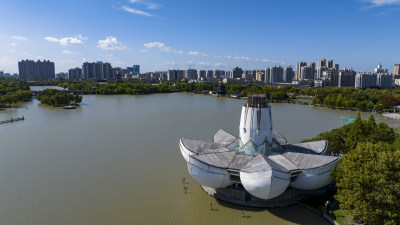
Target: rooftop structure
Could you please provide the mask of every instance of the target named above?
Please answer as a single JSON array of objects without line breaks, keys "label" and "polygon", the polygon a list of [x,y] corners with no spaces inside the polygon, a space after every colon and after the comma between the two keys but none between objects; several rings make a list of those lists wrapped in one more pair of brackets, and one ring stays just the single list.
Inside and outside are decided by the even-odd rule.
[{"label": "rooftop structure", "polygon": [[271,112],[271,107],[266,101],[266,95],[250,95],[246,104],[242,106],[242,110],[239,128],[239,138],[223,130],[219,130],[213,137],[213,141],[205,141],[186,138],[181,138],[179,144],[182,155],[187,162],[189,171],[193,178],[210,194],[218,198],[234,203],[244,205],[266,207],[276,207],[289,205],[304,197],[312,191],[320,190],[332,182],[330,175],[331,170],[336,167],[339,158],[327,155],[327,141],[310,142],[297,144],[288,144],[285,138],[277,131],[273,130]]}]

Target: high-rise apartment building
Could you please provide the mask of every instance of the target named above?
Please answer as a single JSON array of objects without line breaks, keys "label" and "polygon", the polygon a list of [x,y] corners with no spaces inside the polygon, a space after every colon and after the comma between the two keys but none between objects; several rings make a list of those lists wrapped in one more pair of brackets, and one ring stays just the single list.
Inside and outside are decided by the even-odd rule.
[{"label": "high-rise apartment building", "polygon": [[339,70],[339,64],[334,64],[334,67],[333,68],[337,70]]},{"label": "high-rise apartment building", "polygon": [[47,60],[43,61],[43,62],[39,60],[35,62],[36,61],[30,60],[23,60],[19,62],[18,63],[19,71],[19,75],[21,79],[26,79],[24,80],[33,79],[54,79],[55,77],[55,66],[54,62],[51,62]]},{"label": "high-rise apartment building", "polygon": [[314,79],[315,78],[316,68],[315,62],[311,62],[310,64],[309,62],[309,67],[313,68],[312,69],[312,77],[313,75],[312,79]]},{"label": "high-rise apartment building", "polygon": [[301,68],[307,66],[307,63],[305,62],[298,62],[296,66],[295,76],[295,80],[301,80]]},{"label": "high-rise apartment building", "polygon": [[202,80],[206,79],[206,70],[198,70],[197,77],[198,80],[201,80],[204,79]]},{"label": "high-rise apartment building", "polygon": [[322,59],[318,61],[318,68],[321,68],[326,66],[326,59]]},{"label": "high-rise apartment building", "polygon": [[400,78],[400,64],[395,64],[394,66],[393,79],[397,79]]},{"label": "high-rise apartment building", "polygon": [[333,60],[329,60],[327,61],[326,62],[325,68],[326,67],[329,69],[334,68]]},{"label": "high-rise apartment building", "polygon": [[[106,80],[115,78],[116,77],[112,77],[112,68],[110,63],[108,63],[98,62],[97,65],[99,73],[99,80]],[[123,74],[122,74],[120,75],[125,75]]]},{"label": "high-rise apartment building", "polygon": [[375,68],[373,73],[367,73],[363,72],[357,73],[355,81],[355,88],[362,88],[360,89],[377,87],[382,88],[392,88],[394,87],[394,83],[393,74],[388,73],[388,69],[384,69],[383,70],[382,65],[379,64],[377,68]]},{"label": "high-rise apartment building", "polygon": [[77,67],[73,69],[69,69],[68,78],[69,79],[71,80],[76,79],[82,79],[82,69],[78,67]]},{"label": "high-rise apartment building", "polygon": [[345,68],[339,71],[338,83],[338,87],[354,87],[355,85],[355,80],[356,72],[352,70],[352,68],[347,69]]},{"label": "high-rise apartment building", "polygon": [[214,71],[212,70],[207,70],[206,73],[206,77],[209,78],[213,78],[214,76]]},{"label": "high-rise apartment building", "polygon": [[241,68],[235,67],[237,68],[232,69],[231,74],[231,78],[236,79],[236,78],[240,78],[242,77],[243,71]]},{"label": "high-rise apartment building", "polygon": [[400,75],[400,64],[395,64],[394,66],[394,70],[393,75],[396,75],[394,76],[399,75]]},{"label": "high-rise apartment building", "polygon": [[372,88],[376,87],[377,81],[377,74],[373,73],[372,73],[361,72],[356,74],[355,83],[355,88],[363,89],[368,88]]},{"label": "high-rise apartment building", "polygon": [[394,86],[394,82],[392,78],[392,74],[388,73],[370,73],[360,72],[362,73],[357,73],[356,77],[355,88],[361,88],[361,89],[378,87],[381,88],[393,88]]},{"label": "high-rise apartment building", "polygon": [[256,74],[256,80],[258,81],[265,82],[265,72],[261,71],[257,71]]},{"label": "high-rise apartment building", "polygon": [[327,70],[328,69],[324,66],[322,67],[318,67],[317,70],[316,74],[315,79],[321,79],[323,76],[323,72]]},{"label": "high-rise apartment building", "polygon": [[96,62],[90,63],[87,62],[83,63],[82,68],[83,78],[86,79],[104,80],[109,79],[114,79],[115,77],[110,63],[104,63],[100,61]]},{"label": "high-rise apartment building", "polygon": [[134,76],[138,74],[140,74],[140,65],[134,65],[131,67],[127,67],[127,71],[128,69],[133,76]]},{"label": "high-rise apartment building", "polygon": [[190,80],[196,80],[197,78],[197,70],[195,69],[187,69],[189,70],[185,70],[184,77],[185,79]]},{"label": "high-rise apartment building", "polygon": [[253,71],[249,70],[245,70],[242,74],[242,77],[241,78],[245,79],[247,81],[251,81],[255,80],[253,78]]},{"label": "high-rise apartment building", "polygon": [[293,67],[291,66],[287,66],[289,67],[284,67],[283,70],[283,82],[287,83],[291,83],[293,80],[294,76]]},{"label": "high-rise apartment building", "polygon": [[269,83],[278,83],[283,82],[283,68],[280,66],[272,66],[274,67],[270,67],[270,79]]},{"label": "high-rise apartment building", "polygon": [[323,73],[322,79],[325,80],[328,86],[338,86],[339,82],[339,71],[333,68],[332,68],[325,70]]},{"label": "high-rise apartment building", "polygon": [[312,67],[308,66],[302,66],[300,72],[300,76],[299,80],[307,80],[314,79],[313,71]]},{"label": "high-rise apartment building", "polygon": [[180,80],[184,79],[184,70],[168,70],[167,76],[167,80],[169,81],[174,80]]},{"label": "high-rise apartment building", "polygon": [[214,77],[218,78],[222,77],[225,77],[225,71],[223,70],[214,70]]},{"label": "high-rise apartment building", "polygon": [[377,87],[384,89],[393,88],[394,86],[394,81],[392,75],[393,74],[385,73],[378,73],[377,76]]},{"label": "high-rise apartment building", "polygon": [[265,69],[264,78],[264,83],[272,83],[270,82],[271,80],[271,69],[272,68],[268,67]]},{"label": "high-rise apartment building", "polygon": [[82,68],[83,78],[86,79],[96,79],[96,74],[98,74],[96,64],[95,62],[92,63],[86,62],[84,64],[83,62]]}]

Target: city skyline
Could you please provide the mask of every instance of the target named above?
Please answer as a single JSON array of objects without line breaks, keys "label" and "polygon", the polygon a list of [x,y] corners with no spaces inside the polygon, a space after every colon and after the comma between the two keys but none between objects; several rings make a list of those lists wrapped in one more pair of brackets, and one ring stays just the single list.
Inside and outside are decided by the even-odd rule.
[{"label": "city skyline", "polygon": [[106,0],[93,4],[78,1],[54,2],[45,0],[32,2],[24,0],[2,3],[3,12],[0,16],[0,26],[3,31],[0,35],[0,70],[12,73],[18,72],[18,62],[25,59],[54,61],[56,65],[56,73],[80,66],[85,62],[105,61],[120,67],[125,67],[138,64],[143,72],[172,69],[217,69],[230,70],[237,66],[245,69],[261,69],[275,65],[295,67],[299,61],[316,62],[321,59],[333,59],[342,67],[351,67],[358,71],[371,71],[379,62],[392,73],[394,64],[400,63],[400,46],[397,42],[396,38],[400,32],[394,28],[400,26],[400,21],[394,19],[400,8],[400,0],[361,0],[322,2],[318,4],[311,1],[272,1],[255,3],[238,1],[193,1],[183,4],[178,1],[147,1],[143,0],[117,1]]}]

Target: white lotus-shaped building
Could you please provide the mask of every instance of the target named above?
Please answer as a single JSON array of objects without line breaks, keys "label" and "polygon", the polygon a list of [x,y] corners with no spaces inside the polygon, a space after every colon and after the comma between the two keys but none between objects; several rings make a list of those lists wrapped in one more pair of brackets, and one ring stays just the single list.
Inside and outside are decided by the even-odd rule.
[{"label": "white lotus-shaped building", "polygon": [[[265,95],[253,95],[248,97],[248,101],[242,108],[239,130],[239,138],[223,130],[219,130],[214,136],[212,142],[190,139],[181,137],[179,145],[182,154],[187,163],[190,174],[208,193],[225,200],[241,204],[247,202],[269,200],[268,202],[284,202],[289,203],[288,199],[295,199],[296,195],[313,192],[312,190],[321,189],[332,182],[330,175],[331,171],[337,166],[338,157],[327,156],[327,141],[310,142],[297,144],[288,144],[285,138],[278,132],[273,129],[271,115],[271,107],[266,101]],[[284,203],[278,206],[288,205]]]}]

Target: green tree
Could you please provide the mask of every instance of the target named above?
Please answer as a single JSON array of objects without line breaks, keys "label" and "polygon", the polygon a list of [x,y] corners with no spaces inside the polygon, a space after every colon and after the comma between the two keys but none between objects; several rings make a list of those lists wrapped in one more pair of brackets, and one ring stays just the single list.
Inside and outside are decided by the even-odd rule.
[{"label": "green tree", "polygon": [[368,102],[364,100],[365,101],[361,101],[357,103],[357,108],[362,111],[366,111],[367,110],[367,106]]},{"label": "green tree", "polygon": [[397,224],[400,220],[400,150],[394,151],[388,144],[382,143],[375,144],[369,143],[360,143],[356,148],[343,156],[339,163],[337,168],[333,171],[332,176],[335,181],[338,189],[336,198],[340,203],[340,207],[348,213],[354,216],[355,219],[366,224]]},{"label": "green tree", "polygon": [[371,101],[370,100],[367,104],[367,109],[369,110],[373,110],[374,106],[374,103]]},{"label": "green tree", "polygon": [[345,144],[347,149],[354,149],[357,145],[360,141],[361,142],[365,141],[365,128],[362,120],[360,114],[358,114],[352,125],[348,135],[346,139]]},{"label": "green tree", "polygon": [[57,107],[58,106],[63,106],[73,104],[78,104],[82,101],[82,97],[78,95],[75,95],[64,93],[62,91],[54,89],[46,89],[38,94],[37,99],[42,103],[50,105]]},{"label": "green tree", "polygon": [[342,107],[342,103],[344,99],[343,98],[342,94],[339,94],[336,98],[336,99],[335,103],[336,107]]}]

